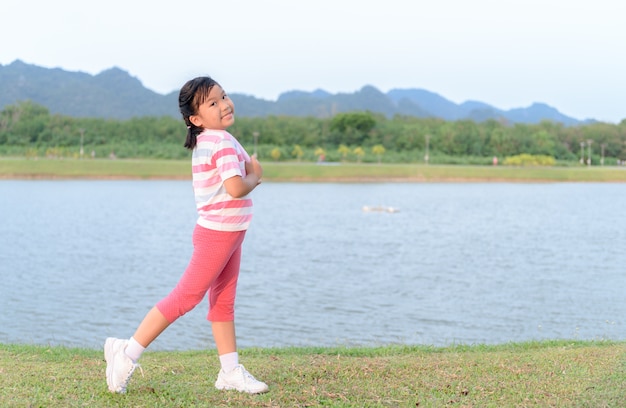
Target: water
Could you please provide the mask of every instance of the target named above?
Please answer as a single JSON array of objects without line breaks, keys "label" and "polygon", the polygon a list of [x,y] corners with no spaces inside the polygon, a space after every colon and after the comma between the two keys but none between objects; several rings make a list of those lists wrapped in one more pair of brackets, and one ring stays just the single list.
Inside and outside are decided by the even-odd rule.
[{"label": "water", "polygon": [[[351,184],[265,183],[253,193],[256,215],[246,237],[236,309],[239,347],[417,344],[438,345],[488,343],[548,339],[626,339],[626,305],[624,301],[626,253],[626,185],[586,183],[538,184],[429,184],[411,183]],[[191,235],[196,217],[190,181],[9,181],[0,181],[0,278],[0,341],[100,348],[105,336],[129,337],[147,311],[175,285],[191,255]],[[152,349],[201,349],[213,346],[205,301],[170,327],[153,344]],[[400,212],[362,212],[362,206],[392,206]]]}]

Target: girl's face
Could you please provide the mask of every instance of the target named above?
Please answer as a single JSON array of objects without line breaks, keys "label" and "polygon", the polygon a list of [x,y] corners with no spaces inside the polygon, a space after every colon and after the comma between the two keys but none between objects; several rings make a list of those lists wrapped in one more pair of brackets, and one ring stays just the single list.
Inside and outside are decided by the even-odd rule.
[{"label": "girl's face", "polygon": [[190,116],[190,121],[196,126],[208,129],[213,129],[224,130],[234,123],[234,104],[221,87],[216,84],[211,89],[207,98],[198,108],[198,114]]}]

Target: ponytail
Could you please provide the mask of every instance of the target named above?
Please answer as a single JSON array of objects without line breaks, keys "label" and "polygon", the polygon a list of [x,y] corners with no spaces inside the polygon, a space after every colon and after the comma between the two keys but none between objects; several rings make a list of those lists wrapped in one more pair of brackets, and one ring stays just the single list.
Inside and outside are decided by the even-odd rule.
[{"label": "ponytail", "polygon": [[[197,127],[189,122],[187,126],[187,133],[186,140],[184,144],[184,147],[190,150],[194,149],[197,143],[197,136],[200,132],[201,134],[202,129]],[[188,121],[188,117],[186,121],[187,123]]]},{"label": "ponytail", "polygon": [[205,101],[213,87],[217,82],[209,77],[197,77],[187,82],[181,89],[179,95],[179,108],[187,128],[187,134],[184,146],[192,151],[195,147],[197,142],[197,136],[203,131],[202,127],[195,126],[189,119],[191,115],[196,115],[199,107]]}]

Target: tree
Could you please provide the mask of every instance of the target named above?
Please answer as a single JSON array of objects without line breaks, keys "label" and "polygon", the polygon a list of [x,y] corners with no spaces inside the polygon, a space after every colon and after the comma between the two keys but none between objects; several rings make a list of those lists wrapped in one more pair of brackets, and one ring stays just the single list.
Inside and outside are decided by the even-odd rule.
[{"label": "tree", "polygon": [[25,101],[5,108],[0,115],[0,131],[6,136],[0,136],[0,142],[15,145],[27,146],[38,142],[42,133],[46,130],[50,117],[48,109],[42,106],[29,101]]},{"label": "tree", "polygon": [[[372,147],[380,145],[385,148],[385,161],[410,162],[427,147],[425,134],[430,136],[428,146],[441,163],[461,163],[470,158],[474,162],[490,162],[494,155],[500,159],[525,153],[552,157],[557,161],[578,162],[581,158],[581,143],[587,159],[590,152],[594,159],[626,160],[626,119],[617,124],[599,122],[570,126],[546,120],[535,124],[517,123],[513,124],[495,120],[476,122],[466,120],[454,121],[432,118],[421,118],[397,115],[391,119],[368,112],[339,113],[330,118],[269,116],[239,118],[229,131],[247,148],[255,142],[255,131],[263,135],[262,152],[271,159],[273,147],[280,150],[280,158],[291,155],[299,160],[309,157],[317,147],[316,156],[322,160],[351,160],[354,153],[359,162],[373,151]],[[189,157],[190,152],[182,148],[187,129],[179,118],[167,117],[137,117],[121,120],[94,118],[78,118],[52,114],[45,108],[29,101],[0,108],[0,155],[46,156],[47,150],[51,156],[70,157],[78,154],[84,129],[84,151],[96,153],[96,157],[106,157],[113,151],[118,158],[150,158],[181,159]],[[374,152],[381,163],[383,154]]]},{"label": "tree", "polygon": [[279,160],[281,156],[281,152],[279,148],[278,147],[274,147],[276,148],[272,149],[270,154],[272,158],[274,161],[278,161]]},{"label": "tree", "polygon": [[372,147],[372,153],[376,155],[378,159],[378,162],[380,165],[382,156],[385,152],[385,147],[379,144]]},{"label": "tree", "polygon": [[545,130],[540,130],[532,135],[533,141],[533,149],[529,153],[536,155],[549,155],[554,154],[555,150],[555,142],[554,138],[552,134]]},{"label": "tree", "polygon": [[343,162],[344,161],[347,159],[347,155],[350,153],[350,149],[344,144],[340,144],[338,148],[338,152],[341,154],[342,158]]},{"label": "tree", "polygon": [[292,151],[292,156],[296,157],[299,162],[302,158],[304,154],[304,152],[300,145],[295,144],[294,148]]},{"label": "tree", "polygon": [[376,120],[374,116],[371,112],[351,112],[349,113],[341,113],[334,116],[331,121],[330,128],[331,132],[333,132],[336,137],[330,140],[335,144],[343,143],[347,145],[359,145],[364,142],[368,134],[376,125]]},{"label": "tree", "polygon": [[357,157],[357,162],[359,162],[360,163],[365,153],[364,149],[361,147],[356,147],[353,151],[353,152]]},{"label": "tree", "polygon": [[316,147],[314,154],[318,157],[318,161],[320,161],[320,162],[325,160],[325,154],[326,154],[324,149],[320,147],[318,147],[317,149]]}]

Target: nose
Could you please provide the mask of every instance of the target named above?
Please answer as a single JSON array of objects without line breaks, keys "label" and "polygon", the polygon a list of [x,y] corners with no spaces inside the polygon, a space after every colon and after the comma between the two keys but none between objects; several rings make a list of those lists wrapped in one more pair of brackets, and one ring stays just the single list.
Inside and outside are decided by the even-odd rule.
[{"label": "nose", "polygon": [[223,100],[219,103],[221,103],[221,107],[220,105],[221,110],[227,112],[232,110],[232,107],[227,101]]}]

